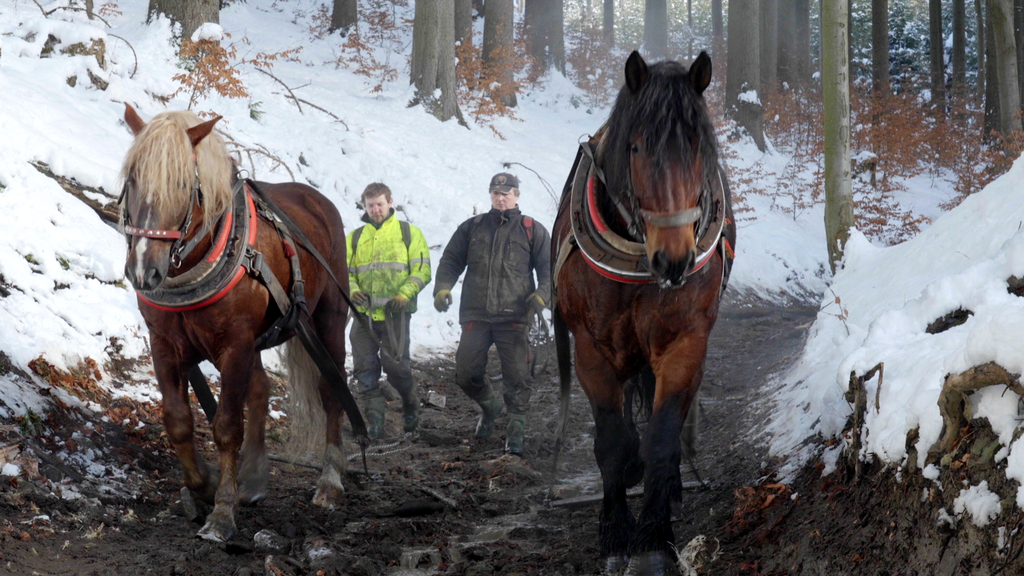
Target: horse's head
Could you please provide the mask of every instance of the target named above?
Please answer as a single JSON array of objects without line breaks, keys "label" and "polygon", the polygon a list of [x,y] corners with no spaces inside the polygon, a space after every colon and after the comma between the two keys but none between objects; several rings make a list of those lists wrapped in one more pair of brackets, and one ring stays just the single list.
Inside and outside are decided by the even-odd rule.
[{"label": "horse's head", "polygon": [[621,201],[634,218],[633,228],[645,242],[648,258],[653,272],[663,286],[679,286],[695,268],[697,253],[697,228],[704,211],[710,208],[701,204],[705,191],[717,169],[717,148],[715,134],[702,94],[710,83],[712,71],[711,59],[703,51],[688,69],[675,61],[665,61],[648,66],[639,53],[633,51],[625,66],[626,83],[619,93],[599,149],[599,161],[603,166],[610,194]]},{"label": "horse's head", "polygon": [[129,247],[124,273],[137,290],[153,290],[162,284],[172,266],[179,266],[186,237],[211,226],[231,202],[231,163],[222,140],[212,131],[220,116],[204,123],[192,112],[168,112],[157,115],[147,125],[130,106],[126,105],[125,120],[135,135],[135,140],[126,157],[122,169],[123,188],[120,204],[121,222]]}]

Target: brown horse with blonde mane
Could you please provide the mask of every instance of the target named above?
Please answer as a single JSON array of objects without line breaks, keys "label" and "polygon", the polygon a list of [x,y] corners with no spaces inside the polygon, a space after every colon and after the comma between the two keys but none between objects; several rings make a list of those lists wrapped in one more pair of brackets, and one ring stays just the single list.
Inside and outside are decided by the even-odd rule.
[{"label": "brown horse with blonde mane", "polygon": [[[168,438],[182,465],[186,487],[215,506],[198,536],[217,541],[229,540],[236,532],[234,515],[237,505],[265,498],[268,484],[268,460],[264,442],[270,383],[261,361],[260,350],[286,340],[294,334],[293,324],[278,330],[283,313],[265,281],[269,274],[281,280],[284,290],[306,303],[294,308],[307,319],[336,366],[344,367],[348,280],[343,224],[335,205],[314,189],[301,183],[261,184],[257,187],[298,227],[297,237],[312,243],[295,242],[281,223],[253,193],[254,183],[239,180],[222,139],[212,131],[219,117],[206,122],[187,111],[161,113],[146,124],[129,105],[124,118],[136,137],[123,163],[122,222],[129,246],[125,274],[138,292],[139,307],[149,329],[152,360],[162,397],[163,417]],[[294,340],[288,342],[287,359],[291,384],[293,436],[324,445],[324,467],[312,502],[326,508],[340,504],[345,461],[342,445],[343,379],[322,377],[310,357]],[[219,468],[209,468],[199,453],[193,437],[194,422],[189,397],[189,374],[202,360],[210,360],[221,374],[220,398],[211,426],[219,456]],[[324,256],[339,285],[309,251],[311,247]]]},{"label": "brown horse with blonde mane", "polygon": [[[649,65],[634,51],[625,65],[625,84],[605,125],[581,149],[562,196],[552,241],[556,295],[554,317],[560,371],[563,415],[557,445],[564,440],[570,384],[570,330],[575,337],[575,372],[591,404],[596,424],[594,451],[602,476],[604,493],[599,529],[601,551],[612,574],[629,565],[631,573],[662,574],[671,571],[674,539],[670,518],[671,504],[681,501],[681,429],[701,382],[708,342],[731,265],[735,235],[728,185],[718,161],[716,136],[702,95],[711,80],[711,61],[703,51],[689,69],[675,61]],[[639,519],[635,519],[626,501],[626,489],[644,479],[644,497]],[[650,415],[642,439],[634,422],[633,405],[637,401]]]}]

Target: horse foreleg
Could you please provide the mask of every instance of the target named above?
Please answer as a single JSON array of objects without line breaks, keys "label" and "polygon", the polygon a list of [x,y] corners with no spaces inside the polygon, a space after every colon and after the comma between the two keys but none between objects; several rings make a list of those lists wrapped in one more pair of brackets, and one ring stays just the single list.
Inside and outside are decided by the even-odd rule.
[{"label": "horse foreleg", "polygon": [[187,368],[179,361],[171,344],[163,338],[153,335],[152,340],[152,355],[155,373],[162,396],[163,421],[168,438],[182,466],[185,486],[206,502],[213,502],[216,489],[216,477],[211,482],[211,474],[205,462],[198,453],[194,440],[194,421],[188,394]]},{"label": "horse foreleg", "polygon": [[681,452],[680,435],[685,415],[691,405],[701,381],[703,360],[706,343],[682,340],[687,345],[675,347],[660,358],[651,363],[658,379],[653,412],[645,432],[641,452],[645,464],[644,483],[644,500],[632,546],[633,558],[630,569],[643,574],[663,574],[672,570],[674,538],[670,516],[673,503],[680,503],[682,494],[680,471]]},{"label": "horse foreleg", "polygon": [[256,502],[266,497],[268,487],[269,467],[265,444],[266,422],[269,401],[270,381],[257,354],[246,402],[247,420],[244,439],[242,446],[238,476],[239,492],[239,501],[244,504]]},{"label": "horse foreleg", "polygon": [[575,353],[577,376],[591,402],[596,426],[594,452],[602,477],[604,495],[599,525],[599,537],[602,556],[606,557],[608,572],[619,571],[628,561],[629,546],[635,525],[635,520],[627,504],[626,493],[631,475],[629,471],[638,451],[638,440],[635,433],[631,431],[623,415],[622,386],[616,379],[614,370],[589,343],[589,338],[582,334],[577,336]]},{"label": "horse foreleg", "polygon": [[244,433],[244,406],[253,370],[255,352],[250,340],[248,344],[240,344],[223,352],[216,361],[222,377],[222,383],[219,407],[213,425],[214,440],[219,452],[221,475],[215,498],[215,507],[198,535],[204,539],[221,542],[231,539],[237,533],[234,516],[239,500],[237,477],[239,453]]}]

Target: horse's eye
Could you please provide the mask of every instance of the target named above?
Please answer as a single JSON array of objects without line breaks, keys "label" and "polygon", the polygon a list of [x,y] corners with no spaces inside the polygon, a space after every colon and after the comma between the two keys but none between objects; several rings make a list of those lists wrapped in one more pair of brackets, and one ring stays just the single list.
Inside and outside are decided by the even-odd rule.
[{"label": "horse's eye", "polygon": [[640,152],[639,151],[639,146],[635,143],[630,145],[630,152],[635,154]]}]

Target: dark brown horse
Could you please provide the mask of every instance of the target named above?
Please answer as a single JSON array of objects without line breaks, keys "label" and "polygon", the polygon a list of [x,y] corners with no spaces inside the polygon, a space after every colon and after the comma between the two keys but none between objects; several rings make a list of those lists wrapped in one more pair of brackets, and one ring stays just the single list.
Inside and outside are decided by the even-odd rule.
[{"label": "dark brown horse", "polygon": [[[660,62],[649,67],[635,51],[625,64],[626,85],[621,89],[608,121],[582,149],[564,192],[554,228],[553,246],[557,295],[554,313],[564,413],[558,443],[564,438],[569,388],[569,330],[575,336],[575,372],[590,401],[596,424],[595,455],[602,475],[604,495],[599,527],[601,550],[610,571],[621,570],[628,561],[633,571],[657,575],[670,569],[674,539],[670,518],[672,504],[681,500],[680,431],[701,382],[708,342],[730,266],[735,235],[728,187],[718,161],[715,133],[702,95],[711,80],[711,60],[702,52],[689,69],[677,62]],[[626,502],[626,489],[643,478],[644,500],[639,519],[634,518]],[[651,412],[642,440],[632,419],[633,390]]]},{"label": "dark brown horse", "polygon": [[[252,502],[265,497],[268,481],[268,464],[264,440],[270,385],[256,342],[282,315],[265,286],[254,278],[258,253],[287,291],[292,289],[291,257],[299,257],[310,322],[336,365],[344,367],[347,305],[345,295],[308,251],[286,245],[274,224],[256,212],[252,195],[235,180],[233,166],[221,138],[212,132],[216,119],[204,123],[192,112],[164,112],[145,124],[129,105],[124,118],[136,137],[122,168],[124,187],[120,210],[129,244],[125,273],[139,293],[139,306],[149,330],[153,363],[162,396],[163,417],[168,437],[182,465],[186,487],[216,506],[198,535],[211,540],[228,540],[236,533],[234,515],[238,502]],[[293,433],[317,434],[311,427],[323,427],[324,465],[313,502],[325,508],[339,504],[343,492],[342,403],[339,382],[322,378],[307,354],[292,340],[287,351],[293,395],[301,405],[292,409]],[[341,217],[333,204],[311,187],[299,183],[261,184],[262,191],[285,212],[326,260],[347,291],[345,239]],[[188,387],[190,370],[203,360],[210,360],[221,373],[220,402],[211,426],[219,455],[219,470],[209,468],[196,449]],[[243,266],[229,261],[227,273],[211,294],[187,300],[213,279],[221,258],[240,257],[241,250],[248,259]],[[182,302],[162,304],[153,295],[174,293],[182,297]],[[244,427],[244,411],[248,411],[248,427]],[[275,340],[291,336],[290,330]]]}]

